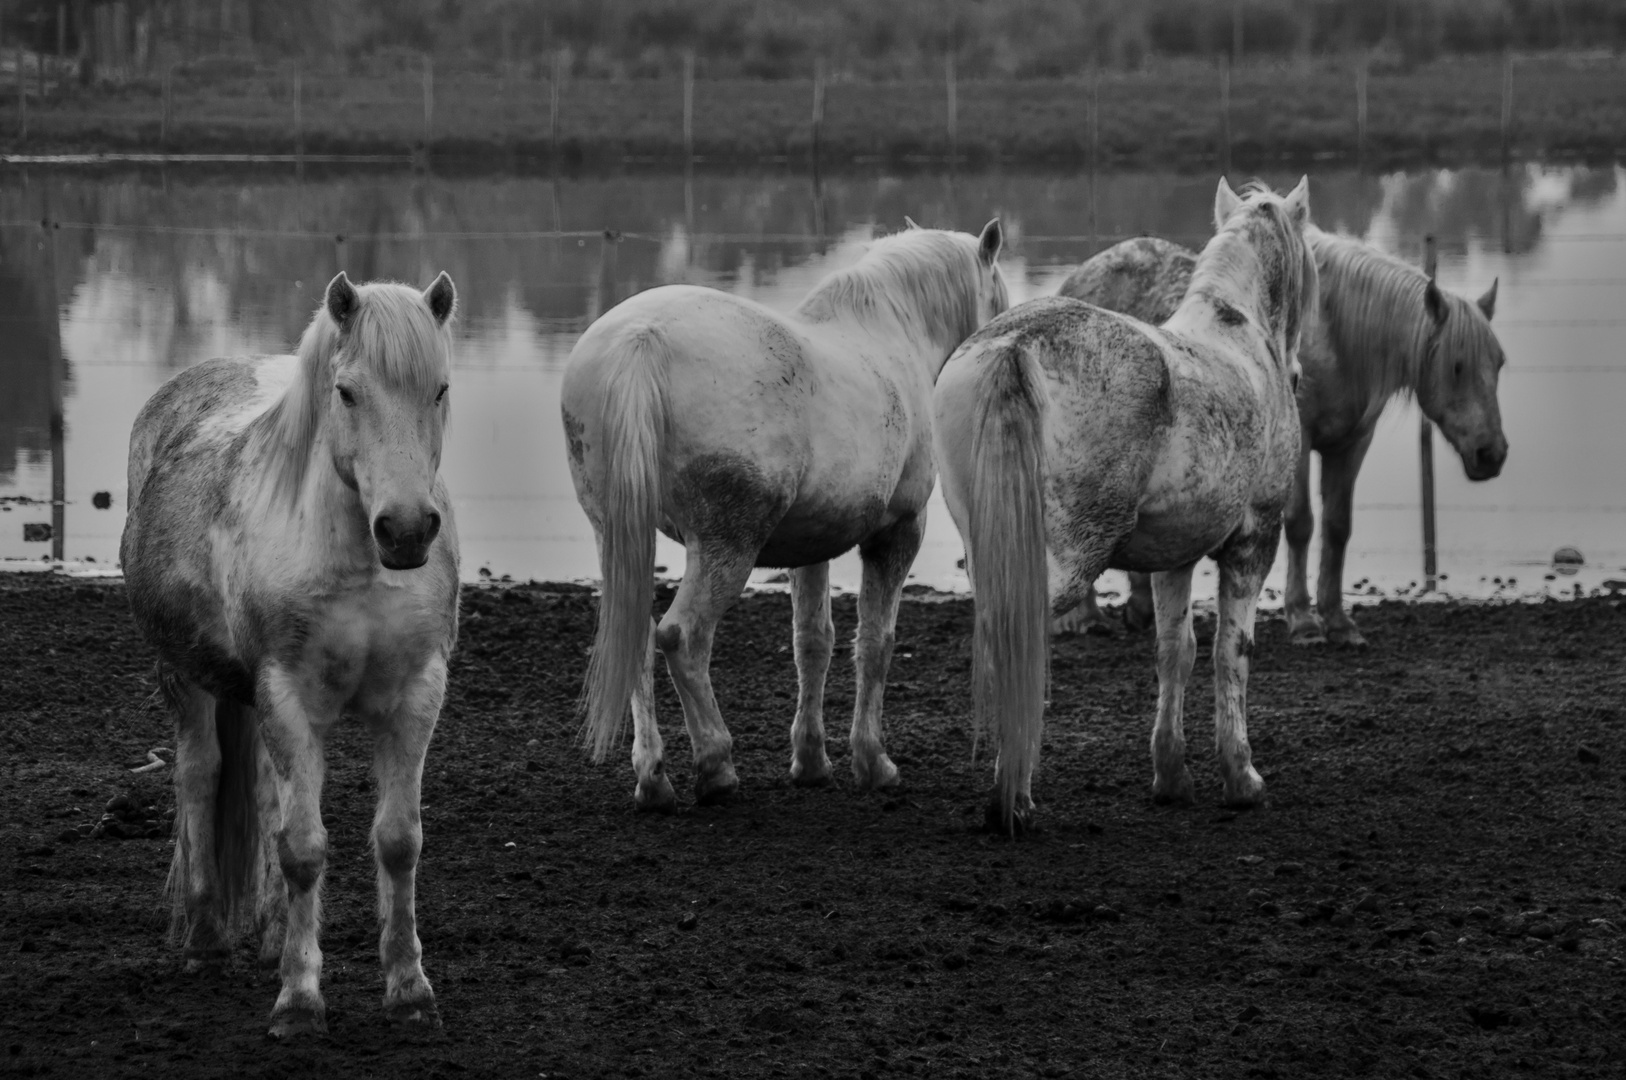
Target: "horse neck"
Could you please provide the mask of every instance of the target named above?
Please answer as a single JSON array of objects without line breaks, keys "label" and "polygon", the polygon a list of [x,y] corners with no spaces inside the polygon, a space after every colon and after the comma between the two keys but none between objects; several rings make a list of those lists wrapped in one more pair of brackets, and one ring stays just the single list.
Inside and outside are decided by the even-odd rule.
[{"label": "horse neck", "polygon": [[895,337],[904,343],[911,363],[922,368],[933,383],[949,357],[975,326],[956,336],[956,329],[942,326],[942,312],[934,313],[922,290],[932,287],[924,282],[913,289],[889,292],[865,274],[865,268],[861,264],[824,283],[804,300],[794,313],[799,320],[813,326],[841,321],[858,327],[868,334],[883,334]]},{"label": "horse neck", "polygon": [[1249,315],[1268,339],[1275,341],[1282,337],[1283,327],[1269,325],[1263,301],[1261,263],[1251,245],[1242,237],[1234,233],[1221,233],[1213,239],[1200,255],[1192,273],[1186,295],[1175,314],[1185,311],[1205,319],[1217,319],[1221,305],[1227,305]]},{"label": "horse neck", "polygon": [[1426,394],[1432,324],[1423,307],[1421,276],[1360,249],[1352,257],[1339,251],[1338,245],[1351,243],[1318,232],[1307,236],[1317,257],[1320,285],[1320,327],[1335,367],[1349,384],[1371,402],[1385,401],[1398,393]]}]

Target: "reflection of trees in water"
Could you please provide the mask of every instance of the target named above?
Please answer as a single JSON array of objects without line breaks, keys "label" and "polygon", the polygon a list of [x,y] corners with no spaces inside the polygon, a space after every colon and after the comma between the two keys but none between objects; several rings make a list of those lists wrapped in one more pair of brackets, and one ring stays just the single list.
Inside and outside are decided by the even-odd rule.
[{"label": "reflection of trees in water", "polygon": [[39,195],[25,190],[0,196],[0,216],[16,225],[0,229],[0,482],[10,481],[20,463],[37,464],[47,461],[51,448],[54,309],[46,236],[38,225]]},{"label": "reflection of trees in water", "polygon": [[[119,177],[50,177],[53,217],[95,226],[60,232],[64,300],[77,283],[76,316],[90,322],[110,350],[181,366],[229,348],[283,349],[297,339],[339,262],[356,280],[385,277],[423,284],[443,268],[457,281],[465,321],[502,318],[513,305],[544,321],[578,324],[612,300],[667,281],[769,283],[833,246],[853,225],[872,223],[882,232],[901,228],[906,213],[924,225],[975,230],[996,213],[1003,216],[1013,249],[1033,265],[1069,265],[1123,234],[1156,233],[1198,246],[1211,233],[1213,174],[917,175],[809,177],[778,173],[750,176],[630,175],[588,178],[496,177],[447,179],[395,173],[308,179],[229,173],[201,176],[147,172]],[[1434,231],[1445,251],[1464,249],[1470,237],[1510,237],[1513,252],[1529,251],[1540,241],[1544,208],[1523,197],[1537,174],[1519,168],[1508,181],[1491,169],[1370,177],[1347,171],[1319,173],[1312,181],[1313,214],[1321,226],[1365,235],[1377,227],[1383,241],[1414,257],[1426,232]],[[1617,174],[1607,169],[1570,173],[1568,203],[1612,197]],[[21,267],[26,229],[5,231],[5,289],[24,289],[34,274]],[[0,191],[6,221],[38,220],[40,195],[25,185]],[[29,385],[22,363],[33,331],[18,331],[3,345],[18,388]],[[22,392],[0,407],[11,417],[35,390]],[[598,236],[604,228],[628,235],[612,247]],[[787,238],[748,242],[716,238],[718,234]],[[534,235],[556,229],[588,235],[558,239]],[[1267,178],[1283,189],[1298,178],[1284,173]]]}]

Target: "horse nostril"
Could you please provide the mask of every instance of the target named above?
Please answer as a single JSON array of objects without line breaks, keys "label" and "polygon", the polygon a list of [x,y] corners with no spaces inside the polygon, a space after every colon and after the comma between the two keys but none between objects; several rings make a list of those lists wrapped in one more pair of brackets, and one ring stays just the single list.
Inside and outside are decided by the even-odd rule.
[{"label": "horse nostril", "polygon": [[426,544],[433,541],[438,534],[441,524],[441,515],[435,511],[430,511],[426,516],[426,525],[424,541]]},{"label": "horse nostril", "polygon": [[373,527],[373,534],[378,543],[386,547],[393,547],[394,543],[393,523],[388,515],[381,515],[375,519]]}]

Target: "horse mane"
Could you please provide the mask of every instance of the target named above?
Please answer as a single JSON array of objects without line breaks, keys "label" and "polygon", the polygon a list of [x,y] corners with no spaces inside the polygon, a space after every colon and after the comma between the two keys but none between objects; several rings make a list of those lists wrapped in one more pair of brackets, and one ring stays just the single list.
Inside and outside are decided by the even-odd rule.
[{"label": "horse mane", "polygon": [[[1333,353],[1348,362],[1343,366],[1359,390],[1370,399],[1383,400],[1396,393],[1413,393],[1421,378],[1436,324],[1425,308],[1426,275],[1420,270],[1353,238],[1306,230],[1324,280],[1322,317]],[[1448,346],[1475,349],[1490,332],[1488,325],[1465,310],[1470,304],[1459,296],[1441,290],[1451,313],[1444,326]]]},{"label": "horse mane", "polygon": [[876,240],[856,264],[827,276],[799,305],[795,314],[809,322],[824,322],[848,313],[864,319],[882,313],[940,345],[947,353],[978,329],[979,315],[976,290],[967,287],[982,271],[975,237],[934,229],[912,229]]},{"label": "horse mane", "polygon": [[296,502],[305,480],[332,389],[338,356],[363,362],[392,386],[422,391],[439,388],[451,350],[450,320],[438,325],[419,289],[390,281],[356,285],[357,310],[342,329],[323,303],[302,335],[297,351],[298,363],[294,381],[257,423],[258,445],[265,463],[267,488],[275,501]]},{"label": "horse mane", "polygon": [[[1252,280],[1256,272],[1251,244],[1235,242],[1245,225],[1240,215],[1233,215],[1231,220],[1212,237],[1199,254],[1182,305],[1194,296],[1222,302],[1238,282]],[[1320,271],[1309,238],[1315,227],[1306,221],[1301,246],[1301,262],[1297,294],[1281,296],[1282,331],[1289,350],[1300,346],[1309,329],[1319,318]],[[1245,203],[1253,203],[1269,208],[1276,230],[1284,237],[1289,237],[1294,229],[1287,219],[1282,197],[1261,180],[1246,181],[1237,193]]]}]

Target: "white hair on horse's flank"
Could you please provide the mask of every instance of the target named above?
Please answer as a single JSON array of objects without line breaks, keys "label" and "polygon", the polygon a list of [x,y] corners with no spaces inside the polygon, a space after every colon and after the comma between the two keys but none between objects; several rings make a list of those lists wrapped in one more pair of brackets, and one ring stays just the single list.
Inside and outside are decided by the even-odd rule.
[{"label": "white hair on horse's flank", "polygon": [[[981,325],[977,284],[985,268],[979,257],[977,237],[936,229],[912,229],[876,240],[856,264],[832,274],[816,287],[797,308],[798,316],[812,322],[827,321],[849,312],[862,317],[884,311],[915,331],[952,351]],[[1004,290],[1002,279],[995,273],[996,289]]]},{"label": "white hair on horse's flank", "polygon": [[[1354,239],[1312,229],[1306,231],[1326,285],[1322,291],[1323,320],[1334,355],[1361,358],[1361,362],[1345,365],[1362,394],[1373,400],[1384,400],[1396,393],[1413,393],[1421,378],[1436,325],[1425,304],[1428,277],[1419,269]],[[1452,312],[1444,327],[1445,345],[1455,354],[1467,355],[1485,348],[1495,340],[1489,325],[1472,303],[1442,290],[1440,295]]]},{"label": "white hair on horse's flank", "polygon": [[286,392],[267,412],[257,428],[268,458],[268,485],[274,499],[293,503],[301,490],[326,403],[332,388],[336,357],[342,350],[347,360],[364,365],[393,387],[429,391],[444,378],[451,351],[450,317],[438,324],[421,290],[396,282],[374,282],[354,286],[357,298],[356,309],[342,329],[323,303],[302,335],[298,349],[298,373]]}]

